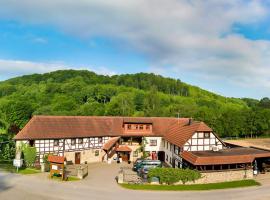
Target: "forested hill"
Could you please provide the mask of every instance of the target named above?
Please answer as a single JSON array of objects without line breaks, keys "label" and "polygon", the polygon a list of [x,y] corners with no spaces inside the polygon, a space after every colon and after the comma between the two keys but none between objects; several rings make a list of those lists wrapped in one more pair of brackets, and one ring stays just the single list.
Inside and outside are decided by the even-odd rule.
[{"label": "forested hill", "polygon": [[202,120],[209,124],[221,137],[267,135],[270,125],[270,101],[267,97],[261,100],[248,99],[227,98],[187,84],[177,80],[156,75],[144,73],[109,76],[98,75],[88,71],[64,70],[43,74],[36,74],[19,77],[0,82],[0,132],[15,132],[22,128],[31,117],[36,114],[51,115],[106,115],[129,116],[169,116],[176,117],[179,112],[180,117],[192,117],[198,120]]}]

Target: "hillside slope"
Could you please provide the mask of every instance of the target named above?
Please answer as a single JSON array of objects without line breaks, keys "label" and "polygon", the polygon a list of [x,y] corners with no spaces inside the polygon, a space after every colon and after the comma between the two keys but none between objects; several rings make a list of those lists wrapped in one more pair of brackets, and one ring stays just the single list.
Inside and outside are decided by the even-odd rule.
[{"label": "hillside slope", "polygon": [[259,125],[257,117],[261,115],[264,116],[270,116],[269,109],[263,108],[259,108],[259,101],[251,99],[247,99],[227,98],[187,84],[175,79],[167,78],[157,75],[144,73],[109,76],[98,75],[88,71],[64,70],[43,74],[36,74],[13,78],[6,81],[0,82],[0,131],[4,131],[11,127],[14,129],[18,128],[22,128],[32,115],[36,114],[53,115],[107,115],[130,116],[168,116],[175,117],[179,114],[180,117],[192,117],[198,120],[202,120],[209,124],[221,136],[235,136],[258,135],[267,133],[270,121],[264,120],[266,122]]}]

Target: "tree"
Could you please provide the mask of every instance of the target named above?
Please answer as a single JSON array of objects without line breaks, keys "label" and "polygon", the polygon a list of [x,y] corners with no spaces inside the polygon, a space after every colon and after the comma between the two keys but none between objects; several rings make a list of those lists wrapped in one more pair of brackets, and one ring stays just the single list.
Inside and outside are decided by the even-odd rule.
[{"label": "tree", "polygon": [[144,101],[144,107],[145,115],[148,116],[159,116],[161,115],[160,102],[160,98],[156,88],[154,87],[152,87],[150,91],[146,93],[146,95]]},{"label": "tree", "polygon": [[145,96],[143,92],[136,92],[134,98],[134,103],[136,111],[142,111],[143,109],[144,100],[144,96]]},{"label": "tree", "polygon": [[56,112],[55,113],[59,114],[63,113],[64,114],[72,114],[72,110],[73,112],[77,107],[78,105],[74,99],[69,97],[65,95],[56,95],[52,101],[52,110]]},{"label": "tree", "polygon": [[87,116],[103,116],[105,113],[105,106],[103,104],[93,101],[91,102],[89,102],[84,104],[79,107],[81,108],[78,108],[77,113],[78,115]]},{"label": "tree", "polygon": [[3,110],[6,116],[7,120],[10,124],[13,124],[19,127],[20,129],[24,127],[24,126],[28,121],[31,117],[34,110],[32,104],[25,99],[20,99],[16,100],[10,100],[5,103],[0,109]]},{"label": "tree", "polygon": [[259,105],[260,107],[270,109],[270,99],[267,97],[265,97],[261,99],[259,103]]},{"label": "tree", "polygon": [[133,94],[126,93],[122,93],[112,98],[111,102],[107,105],[107,112],[105,112],[109,115],[111,115],[118,116],[116,115],[123,116],[132,116],[134,112],[135,108],[134,110],[133,98]]}]

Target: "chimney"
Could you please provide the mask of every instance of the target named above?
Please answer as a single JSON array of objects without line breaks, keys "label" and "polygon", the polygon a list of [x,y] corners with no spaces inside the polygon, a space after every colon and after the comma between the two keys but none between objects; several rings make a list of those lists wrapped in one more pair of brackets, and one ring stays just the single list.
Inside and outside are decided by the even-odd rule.
[{"label": "chimney", "polygon": [[193,119],[191,118],[189,118],[188,125],[191,125],[193,123]]}]

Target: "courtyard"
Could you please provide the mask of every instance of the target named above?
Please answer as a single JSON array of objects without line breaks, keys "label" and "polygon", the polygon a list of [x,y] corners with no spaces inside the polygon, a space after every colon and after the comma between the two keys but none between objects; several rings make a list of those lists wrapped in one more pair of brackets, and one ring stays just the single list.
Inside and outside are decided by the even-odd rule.
[{"label": "courtyard", "polygon": [[235,199],[266,200],[270,199],[270,193],[269,189],[270,185],[270,174],[260,175],[256,178],[263,186],[255,187],[224,190],[202,191],[193,192],[187,191],[182,192],[162,191],[138,191],[125,189],[117,185],[115,179],[120,168],[121,167],[126,167],[129,165],[124,163],[120,164],[112,163],[114,164],[109,165],[105,163],[96,163],[94,164],[89,164],[89,175],[84,180],[71,182],[65,182],[53,181],[49,179],[47,173],[42,173],[30,175],[21,175],[0,171],[0,200],[8,200],[12,199],[21,200],[21,199],[30,200],[38,199],[45,200],[49,199],[53,200],[64,199],[93,199],[97,200],[116,199],[127,199],[131,200],[146,199],[152,200],[153,199],[199,199],[203,200],[214,199],[226,200],[231,199]]}]

